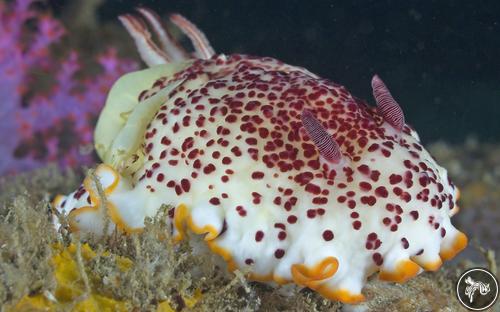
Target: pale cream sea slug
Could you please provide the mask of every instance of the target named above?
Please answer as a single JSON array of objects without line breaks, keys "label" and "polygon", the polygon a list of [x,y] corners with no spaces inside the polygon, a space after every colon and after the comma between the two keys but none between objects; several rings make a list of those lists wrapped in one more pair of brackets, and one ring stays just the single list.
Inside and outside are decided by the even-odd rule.
[{"label": "pale cream sea slug", "polygon": [[123,76],[112,88],[95,130],[95,147],[103,162],[95,171],[107,200],[103,203],[93,180],[88,176],[79,189],[67,196],[56,196],[54,207],[69,218],[71,230],[100,235],[105,227],[106,213],[111,221],[107,231],[117,230],[128,233],[142,230],[145,217],[153,217],[163,204],[175,206],[168,214],[174,238],[178,240],[201,235],[211,251],[221,256],[226,262],[229,270],[241,269],[248,272],[250,279],[278,284],[292,283],[311,288],[327,298],[355,304],[364,300],[362,289],[368,277],[377,272],[381,280],[403,282],[425,270],[434,271],[466,246],[468,238],[451,224],[450,219],[459,209],[456,203],[459,192],[446,173],[423,147],[416,132],[405,121],[402,110],[379,77],[375,75],[371,82],[376,106],[372,107],[350,94],[345,87],[319,77],[302,68],[285,64],[270,57],[216,54],[201,31],[180,15],[172,15],[171,19],[192,41],[196,52],[188,53],[175,42],[152,11],[139,9],[161,43],[160,47],[155,44],[144,23],[134,16],[124,15],[120,19],[134,39],[142,58],[150,68]]}]

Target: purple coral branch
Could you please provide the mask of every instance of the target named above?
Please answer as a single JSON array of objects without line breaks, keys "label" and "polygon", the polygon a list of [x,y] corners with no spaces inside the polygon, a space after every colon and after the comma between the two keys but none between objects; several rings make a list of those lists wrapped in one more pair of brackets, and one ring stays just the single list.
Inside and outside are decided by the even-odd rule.
[{"label": "purple coral branch", "polygon": [[[50,51],[51,46],[58,43],[65,31],[60,22],[48,15],[43,15],[31,8],[35,0],[18,0],[11,3],[0,2],[0,74],[3,78],[0,89],[0,175],[27,170],[42,166],[49,162],[58,163],[61,167],[82,165],[93,161],[92,155],[80,153],[82,148],[91,144],[93,123],[97,114],[104,104],[107,93],[114,81],[123,74],[136,68],[136,63],[118,58],[115,50],[109,49],[97,59],[103,70],[99,75],[85,79],[76,79],[81,67],[78,53],[72,50],[63,61],[56,62]],[[37,80],[32,78],[34,72],[55,79],[54,85],[42,93],[37,85]],[[25,26],[26,22],[33,19],[37,22],[36,31],[29,31]]]}]

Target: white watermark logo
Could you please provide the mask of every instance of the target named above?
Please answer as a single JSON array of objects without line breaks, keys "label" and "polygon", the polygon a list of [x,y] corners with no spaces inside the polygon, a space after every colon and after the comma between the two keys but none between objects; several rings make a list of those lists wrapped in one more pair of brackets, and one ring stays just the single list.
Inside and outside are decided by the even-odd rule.
[{"label": "white watermark logo", "polygon": [[482,311],[494,305],[498,297],[499,291],[497,279],[491,272],[483,268],[475,268],[465,271],[460,277],[456,286],[457,297],[463,306],[470,310],[477,311]]},{"label": "white watermark logo", "polygon": [[484,295],[488,294],[491,290],[490,289],[489,284],[486,284],[480,281],[474,281],[469,275],[465,280],[465,281],[469,286],[466,287],[465,292],[465,296],[466,294],[469,298],[470,303],[472,303],[474,299],[474,295],[477,289],[478,290],[479,290],[480,295]]}]

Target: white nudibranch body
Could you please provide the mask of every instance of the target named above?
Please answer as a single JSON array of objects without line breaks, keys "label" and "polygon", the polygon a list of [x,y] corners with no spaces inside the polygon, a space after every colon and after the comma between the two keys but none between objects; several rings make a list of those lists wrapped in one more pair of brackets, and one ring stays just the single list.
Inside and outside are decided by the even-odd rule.
[{"label": "white nudibranch body", "polygon": [[[458,190],[448,179],[446,170],[439,166],[422,146],[414,130],[404,123],[402,111],[378,76],[372,83],[378,107],[371,107],[351,95],[344,87],[320,78],[304,69],[284,64],[274,59],[235,55],[215,55],[194,25],[174,14],[173,19],[195,42],[199,59],[181,60],[125,75],[113,87],[97,124],[95,135],[96,149],[103,162],[95,172],[106,196],[104,206],[93,179],[87,177],[80,188],[67,196],[58,196],[54,201],[55,208],[69,217],[71,230],[102,235],[106,213],[110,218],[109,231],[137,232],[144,226],[144,218],[154,216],[162,204],[176,207],[168,212],[175,239],[186,239],[201,234],[212,252],[224,257],[229,269],[244,268],[251,279],[285,284],[290,282],[313,289],[328,298],[348,303],[364,301],[362,290],[368,276],[377,272],[382,280],[403,282],[424,270],[435,270],[466,246],[468,238],[451,224],[450,217],[459,210],[456,204]],[[152,43],[149,34],[133,16],[123,16],[122,21],[133,35],[145,61],[154,64],[171,56]],[[148,19],[155,20],[146,10],[140,12]],[[179,51],[176,58],[189,53]]]}]

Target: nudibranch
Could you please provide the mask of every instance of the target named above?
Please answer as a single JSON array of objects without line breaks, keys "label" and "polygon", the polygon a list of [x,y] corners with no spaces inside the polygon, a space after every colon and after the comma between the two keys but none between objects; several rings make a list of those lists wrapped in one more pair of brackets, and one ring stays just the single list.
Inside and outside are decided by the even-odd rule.
[{"label": "nudibranch", "polygon": [[[94,178],[87,177],[78,189],[67,196],[57,196],[53,204],[59,212],[68,216],[70,230],[102,235],[109,215],[108,232],[116,230],[126,233],[142,231],[145,217],[154,216],[163,204],[175,207],[167,212],[174,240],[191,239],[201,235],[211,251],[225,259],[229,270],[241,269],[248,272],[251,280],[282,284],[291,283],[312,289],[329,299],[356,304],[365,299],[362,289],[368,277],[377,272],[380,280],[404,282],[423,271],[434,271],[466,246],[468,238],[451,224],[450,219],[458,210],[459,191],[449,179],[447,173],[423,147],[417,134],[405,121],[403,111],[380,78],[375,75],[371,82],[376,106],[371,106],[350,94],[345,87],[319,77],[303,68],[289,65],[269,57],[215,54],[204,34],[193,24],[177,13],[169,19],[191,39],[196,52],[187,53],[162,26],[160,19],[150,10],[140,8],[139,12],[148,24],[130,14],[119,18],[133,38],[144,61],[151,68],[127,74],[118,80],[112,88],[95,130],[95,147],[103,163],[97,167]],[[146,25],[151,27],[160,45],[155,44]]]}]

